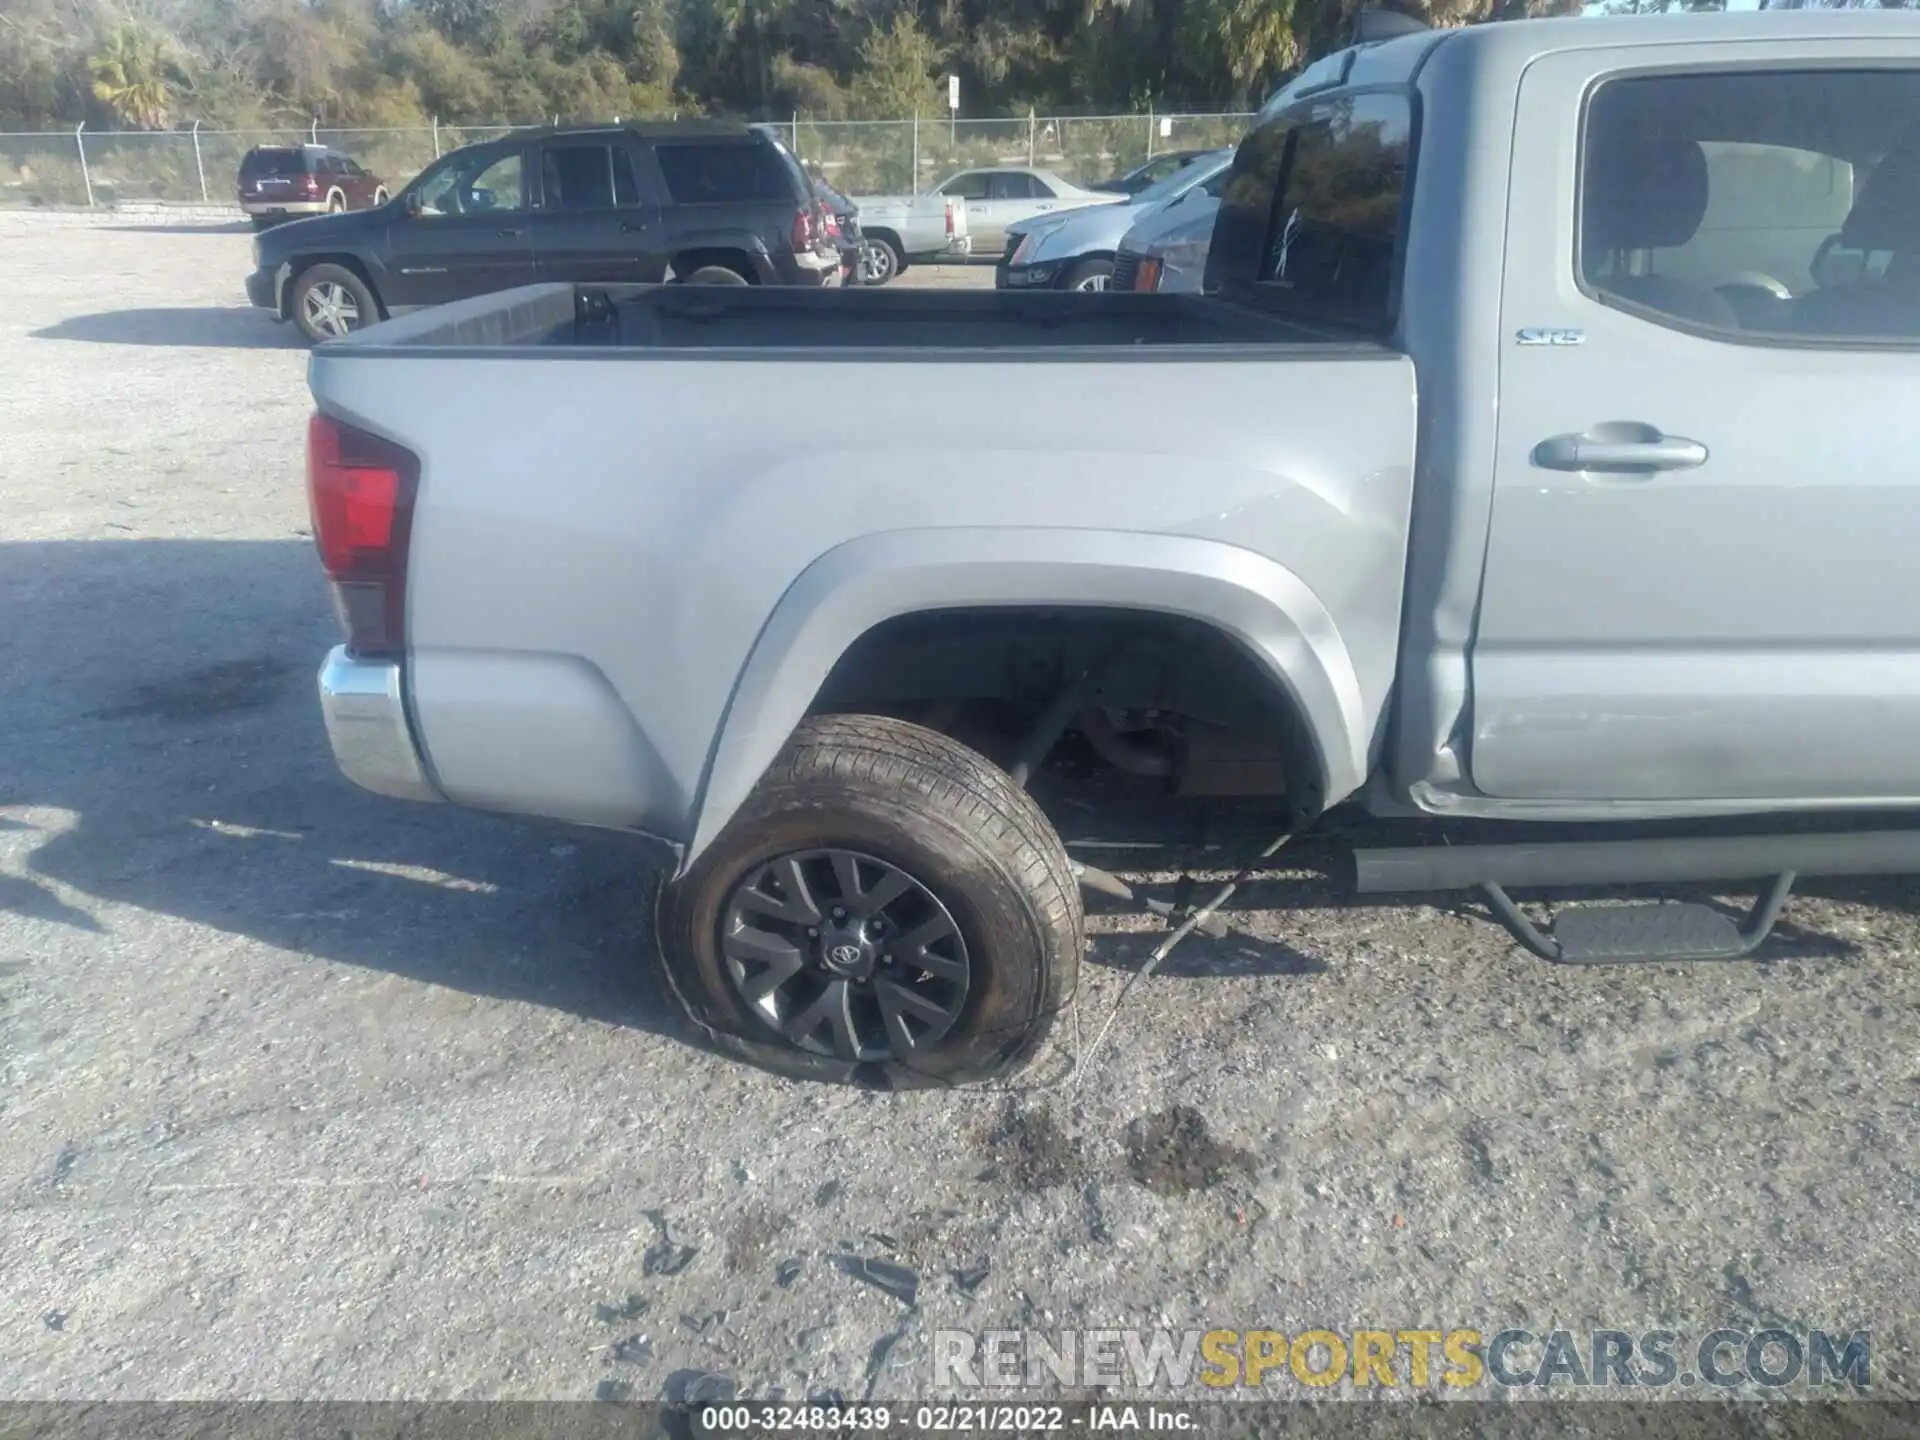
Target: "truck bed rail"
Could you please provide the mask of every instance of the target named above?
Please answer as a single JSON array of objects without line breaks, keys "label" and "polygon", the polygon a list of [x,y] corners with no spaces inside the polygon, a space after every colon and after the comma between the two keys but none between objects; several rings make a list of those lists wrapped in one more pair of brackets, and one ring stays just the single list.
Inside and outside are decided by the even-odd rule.
[{"label": "truck bed rail", "polygon": [[1307,326],[1209,296],[1099,293],[897,290],[814,291],[788,287],[703,287],[553,284],[524,287],[398,319],[330,344],[325,352],[458,354],[516,349],[556,353],[715,354],[737,358],[888,352],[911,358],[1015,360],[1054,357],[1120,359],[1128,356],[1242,358],[1283,346],[1332,357],[1381,354],[1378,344]]}]

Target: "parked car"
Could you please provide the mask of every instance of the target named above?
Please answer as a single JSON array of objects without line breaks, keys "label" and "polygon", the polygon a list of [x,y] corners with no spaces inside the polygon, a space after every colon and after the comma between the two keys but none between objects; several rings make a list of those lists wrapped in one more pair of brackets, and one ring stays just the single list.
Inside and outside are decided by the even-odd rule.
[{"label": "parked car", "polygon": [[996,269],[996,287],[1017,289],[1054,288],[1086,292],[1106,289],[1115,269],[1115,258],[1122,238],[1141,217],[1183,207],[1190,197],[1196,202],[1205,199],[1204,186],[1209,179],[1223,177],[1234,156],[1233,149],[1210,151],[1124,202],[1083,207],[1061,214],[1041,216],[1009,226],[1006,248]]},{"label": "parked car", "polygon": [[584,282],[657,282],[669,278],[692,284],[823,286],[840,282],[840,259],[807,176],[783,143],[761,129],[662,123],[527,132],[453,151],[434,163],[390,202],[374,210],[322,218],[255,237],[255,270],[246,282],[250,301],[282,320],[291,319],[311,341],[331,339],[408,310],[544,280]]},{"label": "parked car", "polygon": [[237,197],[242,210],[250,216],[257,230],[289,218],[367,209],[386,204],[389,197],[385,183],[344,153],[319,144],[293,147],[260,146],[250,149],[242,159],[237,175]]},{"label": "parked car", "polygon": [[1187,193],[1179,203],[1166,205],[1141,216],[1128,230],[1116,248],[1110,285],[1111,289],[1169,293],[1200,293],[1219,203],[1232,170],[1223,167]]},{"label": "parked car", "polygon": [[1092,190],[1077,186],[1048,170],[1019,167],[998,167],[963,171],[934,186],[934,192],[964,203],[968,229],[976,253],[998,251],[1004,244],[1008,226],[1036,215],[1085,205],[1110,203],[1122,197],[1116,192]]},{"label": "parked car", "polygon": [[869,248],[862,233],[856,205],[817,174],[812,180],[813,192],[822,207],[828,234],[841,256],[841,283],[846,285],[870,283]]},{"label": "parked car", "polygon": [[[1117,246],[1109,288],[1166,293],[1198,293],[1202,286],[1214,222],[1230,171],[1224,168],[1211,174],[1202,184],[1187,192],[1178,207],[1170,205],[1141,215]],[[1326,57],[1275,91],[1264,103],[1251,128],[1257,128],[1306,93],[1338,82],[1354,53],[1351,49]],[[1374,43],[1365,36],[1384,25],[1389,32],[1400,33],[1406,19],[1395,12],[1362,12],[1356,44]],[[1419,22],[1407,22],[1417,31]]]},{"label": "parked car", "polygon": [[1190,149],[1162,153],[1124,173],[1093,188],[1101,191],[1135,195],[1167,179],[1194,162],[1216,152],[1204,149]]},{"label": "parked car", "polygon": [[[1359,850],[1334,866],[1366,893],[1477,890],[1525,946],[1562,963],[1736,957],[1762,942],[1795,875],[1920,870],[1920,829],[1862,826],[1861,809],[1920,811],[1919,411],[1912,402],[1920,288],[1828,260],[1835,251],[1920,260],[1920,15],[1898,10],[1529,19],[1421,33],[1345,52],[1332,84],[1281,109],[1241,143],[1219,206],[1204,295],[856,291],[540,286],[404,319],[313,353],[310,476],[317,541],[347,632],[320,672],[321,704],[338,763],[367,789],[655,836],[672,869],[656,914],[670,992],[716,1045],[789,1072],[901,1085],[965,1079],[1018,1065],[1072,999],[1085,942],[1078,883],[1120,883],[1069,852],[1025,787],[1063,735],[1158,790],[1265,797],[1281,839],[1348,801],[1377,815],[1484,821],[1460,842]],[[1518,911],[1508,888],[1719,880],[1773,876],[1746,922],[1699,903],[1564,909],[1549,923]],[[850,369],[862,396],[859,427],[844,423]]]},{"label": "parked car", "polygon": [[851,196],[860,214],[863,233],[872,250],[870,283],[884,285],[916,261],[966,258],[972,249],[965,202],[931,192],[908,196]]}]

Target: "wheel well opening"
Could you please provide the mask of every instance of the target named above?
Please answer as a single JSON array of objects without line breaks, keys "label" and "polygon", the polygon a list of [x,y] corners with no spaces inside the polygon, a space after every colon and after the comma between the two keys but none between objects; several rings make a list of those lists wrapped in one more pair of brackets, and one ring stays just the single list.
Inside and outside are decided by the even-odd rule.
[{"label": "wheel well opening", "polygon": [[1182,795],[1284,795],[1297,817],[1316,815],[1324,803],[1324,763],[1296,699],[1236,638],[1203,621],[1149,612],[1094,607],[987,607],[929,611],[898,617],[868,630],[841,655],[813,701],[809,713],[879,713],[907,719],[951,735],[1005,765],[1042,712],[1082,676],[1086,691],[1054,760],[1119,771]]},{"label": "wheel well opening", "polygon": [[291,319],[293,298],[302,277],[318,265],[331,264],[350,271],[365,284],[383,318],[388,314],[384,299],[365,266],[354,256],[341,254],[317,254],[300,257],[295,263],[282,292],[281,309],[283,319]]},{"label": "wheel well opening", "polygon": [[676,253],[670,263],[675,276],[682,278],[701,268],[710,266],[732,270],[750,283],[758,283],[758,278],[751,260],[743,250],[720,247],[707,247],[690,249]]}]

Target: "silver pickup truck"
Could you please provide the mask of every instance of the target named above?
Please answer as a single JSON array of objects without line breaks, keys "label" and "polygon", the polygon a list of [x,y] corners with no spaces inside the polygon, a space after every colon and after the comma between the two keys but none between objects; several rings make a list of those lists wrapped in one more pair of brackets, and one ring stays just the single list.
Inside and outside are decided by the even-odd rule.
[{"label": "silver pickup truck", "polygon": [[930,190],[916,195],[851,197],[857,208],[862,229],[876,257],[874,284],[887,284],[916,260],[965,259],[972,249],[966,201]]},{"label": "silver pickup truck", "polygon": [[[1916,832],[1857,817],[1920,804],[1920,15],[1803,11],[1538,21],[1414,34],[1352,48],[1244,140],[1222,198],[1202,296],[536,286],[387,323],[314,351],[310,480],[319,546],[349,635],[320,677],[338,763],[370,790],[657,836],[675,856],[657,913],[667,977],[696,1025],[732,1052],[804,1072],[893,1082],[971,1078],[1020,1064],[1072,994],[1083,944],[1082,879],[1026,782],[1063,750],[1157,787],[1271,796],[1275,826],[1304,827],[1342,801],[1379,814],[1525,822],[1512,843],[1397,847],[1354,856],[1363,891],[1477,890],[1530,947],[1561,962],[1738,956],[1763,938],[1795,874],[1920,869]],[[1546,924],[1513,905],[1510,888],[1717,879],[1764,881],[1746,924],[1703,905],[1568,908]]]}]

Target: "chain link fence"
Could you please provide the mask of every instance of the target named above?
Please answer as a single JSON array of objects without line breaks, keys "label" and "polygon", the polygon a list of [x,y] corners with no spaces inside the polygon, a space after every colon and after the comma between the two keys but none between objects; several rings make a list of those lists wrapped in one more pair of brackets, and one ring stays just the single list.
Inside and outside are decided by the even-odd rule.
[{"label": "chain link fence", "polygon": [[[0,208],[71,207],[111,208],[128,201],[232,204],[240,160],[253,146],[321,143],[346,152],[396,190],[442,153],[531,126],[449,126],[385,129],[213,129],[197,126],[157,132],[67,131],[0,134]],[[870,195],[919,191],[963,168],[1005,164],[1033,164],[1081,184],[1097,184],[1163,152],[1235,145],[1251,116],[1244,114],[1184,115],[1044,116],[989,120],[812,121],[799,116],[770,126],[845,193]]]}]

